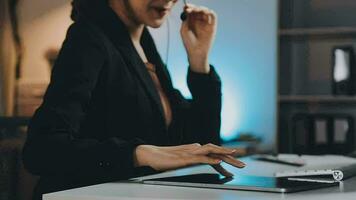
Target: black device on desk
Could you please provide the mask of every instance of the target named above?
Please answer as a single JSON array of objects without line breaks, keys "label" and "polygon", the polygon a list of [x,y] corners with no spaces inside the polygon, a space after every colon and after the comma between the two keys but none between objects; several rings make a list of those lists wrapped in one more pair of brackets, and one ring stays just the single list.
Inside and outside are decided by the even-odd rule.
[{"label": "black device on desk", "polygon": [[305,161],[299,158],[295,158],[291,159],[291,158],[288,159],[279,157],[278,155],[256,155],[251,158],[253,158],[257,160],[268,162],[270,162],[287,165],[299,167],[301,167],[305,165]]},{"label": "black device on desk", "polygon": [[202,173],[204,174],[199,174],[162,178],[146,180],[143,181],[144,184],[159,185],[173,186],[190,187],[205,188],[220,189],[241,190],[258,191],[265,192],[286,193],[302,191],[325,187],[333,186],[338,184],[337,182],[333,183],[325,183],[309,182],[288,180],[288,178],[263,177],[259,176],[241,176],[241,175],[230,178],[224,177],[218,174],[214,174]]}]

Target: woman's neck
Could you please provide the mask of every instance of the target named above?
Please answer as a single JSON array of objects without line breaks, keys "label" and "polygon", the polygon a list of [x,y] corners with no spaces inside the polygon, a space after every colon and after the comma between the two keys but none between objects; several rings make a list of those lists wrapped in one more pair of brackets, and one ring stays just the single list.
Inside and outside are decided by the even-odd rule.
[{"label": "woman's neck", "polygon": [[144,29],[144,24],[138,22],[133,15],[132,9],[130,5],[129,6],[128,1],[123,1],[109,0],[109,5],[118,16],[124,23],[128,29],[130,35],[133,42],[135,43],[139,43]]}]

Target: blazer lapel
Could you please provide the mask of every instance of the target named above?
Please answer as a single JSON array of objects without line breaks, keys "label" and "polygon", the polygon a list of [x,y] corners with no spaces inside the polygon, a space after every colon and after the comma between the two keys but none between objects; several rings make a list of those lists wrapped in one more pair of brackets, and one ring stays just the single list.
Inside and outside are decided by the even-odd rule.
[{"label": "blazer lapel", "polygon": [[[110,7],[103,7],[97,10],[99,14],[92,16],[86,17],[91,21],[93,21],[96,25],[102,29],[105,34],[114,45],[121,53],[124,58],[128,63],[138,77],[141,82],[143,87],[155,104],[159,112],[162,124],[165,128],[165,123],[163,107],[158,92],[148,71],[145,64],[142,60],[134,47],[127,29],[123,22],[119,18]],[[155,49],[151,49],[152,51]]]},{"label": "blazer lapel", "polygon": [[122,52],[122,56],[126,59],[125,60],[129,62],[130,66],[136,74],[141,82],[144,88],[149,95],[151,97],[159,111],[161,119],[162,119],[164,123],[164,114],[163,107],[161,102],[160,97],[152,79],[147,69],[146,70],[146,66],[135,50],[128,51],[128,49],[124,50],[124,49],[119,47],[120,52]]}]

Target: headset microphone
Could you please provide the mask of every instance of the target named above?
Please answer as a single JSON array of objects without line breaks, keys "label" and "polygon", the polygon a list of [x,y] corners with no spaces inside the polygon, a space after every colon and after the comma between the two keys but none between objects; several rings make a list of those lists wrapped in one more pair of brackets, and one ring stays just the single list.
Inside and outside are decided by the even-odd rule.
[{"label": "headset microphone", "polygon": [[[168,19],[167,22],[167,40],[166,55],[166,62],[165,60],[166,65],[168,65],[169,59],[170,42],[170,24]],[[180,16],[181,20],[184,21],[187,19],[187,13],[184,11],[183,11]],[[188,6],[187,1],[188,0],[183,0],[185,7]]]},{"label": "headset microphone", "polygon": [[[182,21],[185,21],[187,18],[187,13],[184,11],[182,12],[180,17]],[[187,5],[187,1],[185,0],[183,0],[185,5],[186,7]]]}]

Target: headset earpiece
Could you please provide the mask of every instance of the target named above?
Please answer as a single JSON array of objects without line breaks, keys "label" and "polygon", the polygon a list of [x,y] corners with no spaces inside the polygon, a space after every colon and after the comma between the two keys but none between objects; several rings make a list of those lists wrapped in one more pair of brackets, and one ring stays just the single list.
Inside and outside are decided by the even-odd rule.
[{"label": "headset earpiece", "polygon": [[[187,19],[187,13],[184,11],[183,11],[180,16],[181,20],[184,21]],[[183,2],[186,7],[188,5],[186,0],[183,1]]]},{"label": "headset earpiece", "polygon": [[187,19],[187,13],[186,12],[182,12],[180,16],[180,18],[183,22],[184,21]]}]

